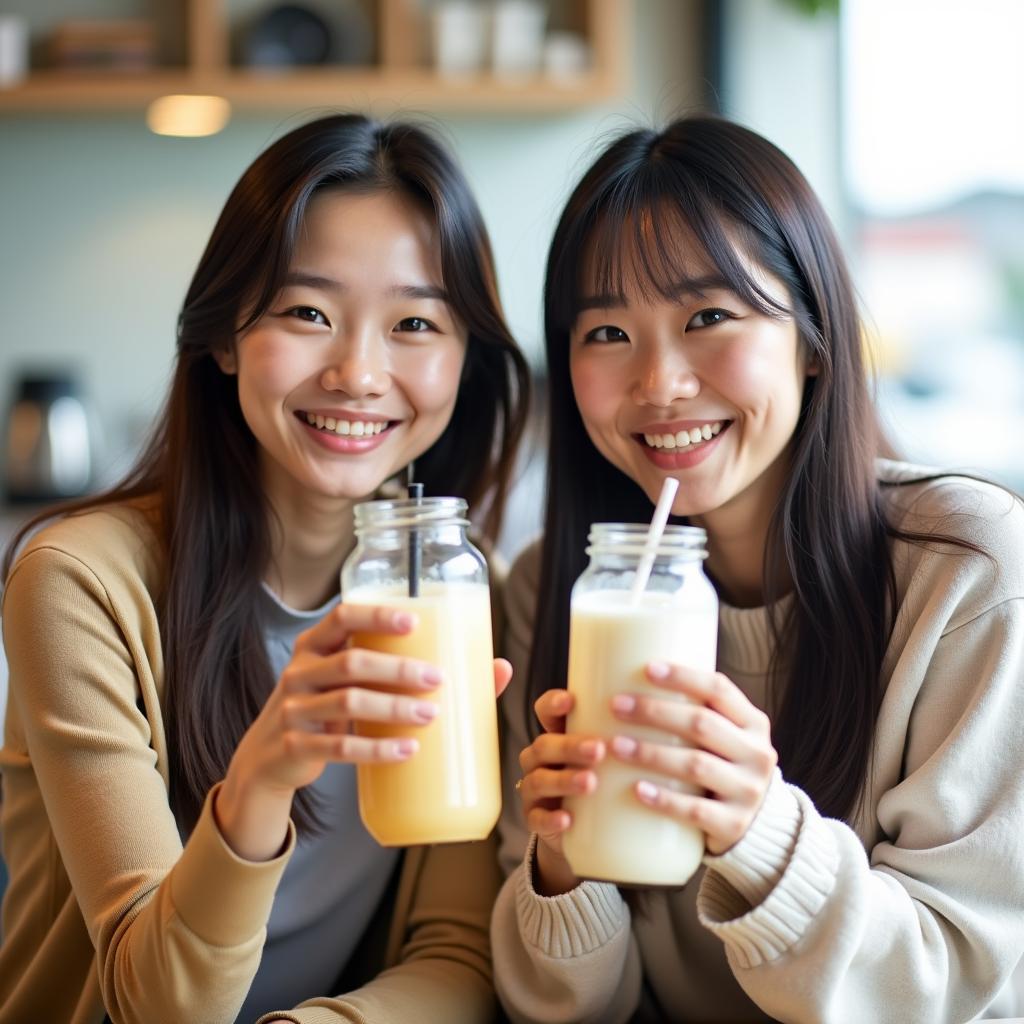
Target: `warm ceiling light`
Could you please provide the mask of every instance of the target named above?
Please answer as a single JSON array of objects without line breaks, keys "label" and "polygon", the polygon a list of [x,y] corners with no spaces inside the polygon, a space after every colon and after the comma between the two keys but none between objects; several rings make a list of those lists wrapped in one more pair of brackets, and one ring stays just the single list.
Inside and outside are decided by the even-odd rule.
[{"label": "warm ceiling light", "polygon": [[195,137],[211,135],[221,131],[229,120],[231,109],[229,102],[222,97],[209,95],[166,95],[150,103],[146,117],[149,128],[156,134],[183,137]]}]

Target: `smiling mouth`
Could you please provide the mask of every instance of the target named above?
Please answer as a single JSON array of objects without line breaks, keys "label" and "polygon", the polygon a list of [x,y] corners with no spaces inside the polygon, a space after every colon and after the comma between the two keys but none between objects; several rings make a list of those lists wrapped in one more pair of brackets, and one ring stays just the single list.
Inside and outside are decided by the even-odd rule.
[{"label": "smiling mouth", "polygon": [[708,421],[709,422],[697,427],[672,433],[646,433],[633,435],[637,441],[652,449],[667,450],[684,450],[697,448],[710,441],[730,426],[731,420]]},{"label": "smiling mouth", "polygon": [[399,421],[337,419],[299,410],[295,413],[296,417],[305,424],[321,432],[338,436],[357,437],[372,437],[392,428]]}]

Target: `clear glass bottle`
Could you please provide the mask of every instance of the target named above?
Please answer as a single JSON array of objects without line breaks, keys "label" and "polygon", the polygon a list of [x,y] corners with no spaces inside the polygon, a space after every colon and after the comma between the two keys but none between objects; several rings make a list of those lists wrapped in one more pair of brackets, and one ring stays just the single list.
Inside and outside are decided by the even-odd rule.
[{"label": "clear glass bottle", "polygon": [[341,577],[342,602],[349,604],[380,605],[414,612],[418,621],[413,631],[404,635],[360,634],[352,638],[354,646],[421,659],[440,667],[444,677],[440,686],[423,697],[440,705],[438,715],[429,725],[404,727],[361,725],[359,734],[377,737],[415,737],[420,749],[406,762],[357,766],[360,813],[369,832],[384,846],[399,846],[484,839],[495,826],[501,807],[496,701],[494,694],[492,632],[486,560],[467,538],[466,502],[460,498],[434,497],[368,502],[355,506],[356,547],[343,566]]},{"label": "clear glass bottle", "polygon": [[[647,534],[647,524],[594,523],[589,536],[589,565],[572,588],[568,686],[576,699],[566,727],[568,732],[611,738],[620,734],[641,740],[681,746],[679,738],[651,727],[632,727],[612,714],[609,703],[615,694],[648,695],[670,700],[685,700],[647,681],[644,665],[653,660],[713,671],[716,663],[718,598],[702,567],[707,548],[705,531],[694,527],[667,526],[662,537],[645,590],[635,601],[631,593]],[[699,866],[704,848],[703,833],[651,810],[637,799],[634,785],[644,778],[683,792],[686,786],[619,761],[610,754],[597,768],[599,783],[594,793],[564,800],[574,822],[564,837],[564,855],[577,876],[643,886],[676,886],[684,884]]]}]

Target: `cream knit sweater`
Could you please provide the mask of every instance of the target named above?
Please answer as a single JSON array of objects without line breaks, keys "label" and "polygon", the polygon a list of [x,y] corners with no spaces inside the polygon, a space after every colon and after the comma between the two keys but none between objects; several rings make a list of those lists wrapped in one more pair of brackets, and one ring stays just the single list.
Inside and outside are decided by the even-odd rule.
[{"label": "cream knit sweater", "polygon": [[[628,1021],[777,1021],[840,1024],[962,1024],[990,1006],[1024,951],[1024,509],[1003,491],[959,478],[889,490],[897,515],[908,529],[953,533],[984,547],[991,559],[966,551],[898,544],[894,552],[899,598],[898,616],[882,669],[886,688],[877,723],[874,758],[862,811],[851,823],[822,818],[806,794],[777,775],[747,836],[722,857],[705,857],[703,871],[682,890],[648,892],[634,918],[614,884],[587,882],[556,898],[542,898],[531,885],[532,849],[514,793],[506,791],[501,853],[507,877],[491,923],[498,992],[513,1022],[613,1024]],[[539,546],[534,546],[514,566],[506,592],[506,652],[520,671],[505,698],[507,787],[519,776],[517,756],[528,741],[522,702],[539,576]],[[770,650],[765,609],[721,608],[719,667],[763,708]],[[880,476],[892,480],[919,475],[911,466],[880,462]]]}]

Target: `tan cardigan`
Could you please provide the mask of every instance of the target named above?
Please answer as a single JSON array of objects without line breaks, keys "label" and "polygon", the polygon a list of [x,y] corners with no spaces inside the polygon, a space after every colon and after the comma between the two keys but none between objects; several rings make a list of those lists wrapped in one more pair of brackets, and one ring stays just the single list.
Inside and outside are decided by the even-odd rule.
[{"label": "tan cardigan", "polygon": [[[18,560],[4,592],[3,629],[10,670],[10,692],[0,767],[3,775],[2,844],[11,879],[3,904],[0,952],[0,1024],[98,1024],[108,1011],[114,1023],[167,1024],[233,1022],[258,967],[275,890],[294,846],[293,829],[283,854],[267,864],[242,861],[222,840],[207,802],[184,849],[167,798],[167,759],[162,710],[163,660],[154,599],[164,567],[144,506],[113,506],[57,521],[33,537]],[[374,965],[374,979],[346,996],[311,1000],[299,1009],[263,1018],[317,1024],[352,1022],[473,1024],[494,1019],[487,923],[499,880],[491,843],[408,849],[400,875],[383,962]]]}]

